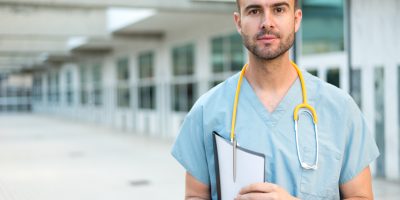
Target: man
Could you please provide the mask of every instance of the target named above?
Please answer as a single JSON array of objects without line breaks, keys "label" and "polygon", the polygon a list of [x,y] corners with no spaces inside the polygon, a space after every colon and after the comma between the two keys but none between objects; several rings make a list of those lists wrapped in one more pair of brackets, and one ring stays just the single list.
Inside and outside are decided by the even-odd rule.
[{"label": "man", "polygon": [[[253,184],[243,188],[237,196],[237,200],[266,199],[373,199],[369,165],[379,154],[374,139],[368,131],[365,120],[351,97],[342,91],[305,72],[303,73],[309,102],[315,109],[318,115],[319,143],[319,155],[318,168],[314,170],[301,168],[296,148],[299,148],[303,160],[313,163],[316,153],[313,124],[302,115],[299,124],[299,139],[297,147],[293,119],[295,106],[302,103],[302,94],[298,74],[289,59],[289,50],[293,44],[295,32],[299,29],[303,13],[297,6],[297,0],[237,0],[238,12],[234,14],[236,26],[243,39],[244,44],[248,50],[249,60],[243,80],[238,107],[235,132],[240,146],[265,154],[265,182]],[[217,199],[214,153],[212,138],[213,130],[229,140],[234,96],[240,75],[236,74],[208,92],[198,100],[186,117],[172,151],[173,156],[186,168],[186,192],[185,199]]]}]

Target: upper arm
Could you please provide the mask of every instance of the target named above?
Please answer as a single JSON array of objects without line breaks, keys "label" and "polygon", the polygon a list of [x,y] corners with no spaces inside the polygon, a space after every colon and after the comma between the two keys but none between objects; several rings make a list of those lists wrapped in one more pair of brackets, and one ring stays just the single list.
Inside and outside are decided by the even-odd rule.
[{"label": "upper arm", "polygon": [[347,182],[341,185],[340,186],[341,198],[344,199],[354,199],[352,198],[359,199],[373,199],[372,184],[371,175],[369,167],[366,167],[363,171],[354,178]]},{"label": "upper arm", "polygon": [[182,124],[178,135],[173,146],[171,153],[172,155],[186,170],[188,172],[198,180],[205,184],[210,184],[210,178],[208,166],[206,147],[205,143],[206,143],[205,139],[213,141],[211,135],[206,138],[204,134],[203,123],[203,113],[202,108],[197,107],[192,107],[192,109],[185,118]]},{"label": "upper arm", "polygon": [[187,172],[186,171],[185,190],[185,200],[207,200],[211,199],[210,196],[210,189],[208,185],[206,185],[199,181],[189,173]]},{"label": "upper arm", "polygon": [[363,170],[373,162],[379,155],[379,151],[375,141],[374,135],[370,131],[366,120],[357,106],[353,100],[349,96],[349,101],[347,101],[348,106],[346,109],[347,114],[346,120],[348,124],[343,132],[346,133],[344,140],[342,165],[339,182],[340,185],[347,183],[351,180],[355,179],[356,176],[362,174]]}]

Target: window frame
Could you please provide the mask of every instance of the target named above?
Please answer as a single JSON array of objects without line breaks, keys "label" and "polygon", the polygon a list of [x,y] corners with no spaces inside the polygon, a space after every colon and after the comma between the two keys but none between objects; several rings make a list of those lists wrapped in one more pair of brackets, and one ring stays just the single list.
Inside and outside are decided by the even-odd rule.
[{"label": "window frame", "polygon": [[137,104],[139,110],[149,110],[149,111],[157,109],[156,103],[157,89],[155,82],[155,55],[153,51],[149,51],[147,52],[143,52],[138,55],[138,77],[137,96],[138,106]]},{"label": "window frame", "polygon": [[[173,112],[188,112],[194,104],[197,99],[197,82],[195,77],[196,69],[196,51],[194,43],[186,43],[188,44],[172,47],[172,81],[170,87],[171,104],[170,107]],[[188,70],[183,73],[177,73],[176,69],[175,64],[181,64],[182,60],[186,60],[186,62]],[[184,86],[186,87],[186,92],[180,88]],[[187,61],[188,58],[182,58],[187,56],[192,61]],[[178,54],[175,52],[181,52]],[[188,50],[185,52],[183,51]],[[184,67],[180,66],[178,67]]]}]

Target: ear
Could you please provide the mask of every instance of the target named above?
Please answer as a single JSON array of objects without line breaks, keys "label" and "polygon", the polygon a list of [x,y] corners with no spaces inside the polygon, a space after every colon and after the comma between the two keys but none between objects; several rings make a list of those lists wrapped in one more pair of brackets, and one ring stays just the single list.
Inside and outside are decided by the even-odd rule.
[{"label": "ear", "polygon": [[302,11],[301,9],[297,9],[295,12],[295,31],[296,33],[299,29],[301,24],[302,18]]},{"label": "ear", "polygon": [[239,13],[238,12],[234,12],[234,20],[236,27],[237,30],[240,35],[241,33],[241,28],[242,30],[241,25],[241,17]]}]

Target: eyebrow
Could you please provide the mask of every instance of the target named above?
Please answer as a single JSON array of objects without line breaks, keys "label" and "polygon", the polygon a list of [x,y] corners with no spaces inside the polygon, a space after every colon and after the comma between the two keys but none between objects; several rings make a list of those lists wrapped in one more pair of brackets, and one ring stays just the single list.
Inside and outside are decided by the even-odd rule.
[{"label": "eyebrow", "polygon": [[[247,6],[246,6],[244,10],[246,12],[250,10],[251,9],[258,9],[262,7],[261,5],[257,4],[251,4]],[[272,4],[271,7],[277,7],[284,6],[290,8],[290,6],[288,2],[279,2]]]},{"label": "eyebrow", "polygon": [[245,11],[247,12],[248,11],[251,9],[255,9],[253,8],[257,9],[261,8],[261,6],[257,4],[251,4],[247,6],[246,6],[244,10]]},{"label": "eyebrow", "polygon": [[272,7],[274,7],[285,6],[290,8],[290,7],[289,3],[285,2],[279,2],[272,5]]}]

